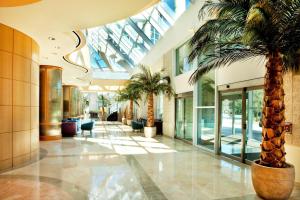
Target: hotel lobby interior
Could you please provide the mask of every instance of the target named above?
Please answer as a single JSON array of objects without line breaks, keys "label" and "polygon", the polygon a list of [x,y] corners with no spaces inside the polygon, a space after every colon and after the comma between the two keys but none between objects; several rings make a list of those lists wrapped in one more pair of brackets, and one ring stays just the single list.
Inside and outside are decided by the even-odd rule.
[{"label": "hotel lobby interior", "polygon": [[300,0],[84,0],[0,0],[0,200],[70,200],[74,199],[109,200],[256,200],[265,199],[269,200],[300,199],[300,58]]}]

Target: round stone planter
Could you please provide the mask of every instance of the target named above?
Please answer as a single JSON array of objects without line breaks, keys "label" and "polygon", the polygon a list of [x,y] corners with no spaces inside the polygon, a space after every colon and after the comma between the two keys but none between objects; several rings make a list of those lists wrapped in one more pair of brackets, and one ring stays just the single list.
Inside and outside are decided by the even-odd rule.
[{"label": "round stone planter", "polygon": [[156,136],[156,127],[144,127],[144,134],[146,138],[152,138]]},{"label": "round stone planter", "polygon": [[252,175],[252,182],[255,190],[258,196],[264,199],[280,200],[284,200],[289,198],[293,190],[295,178],[295,169],[293,165],[289,164],[287,168],[276,168],[268,167],[258,164],[259,160],[253,162],[251,167]]},{"label": "round stone planter", "polygon": [[127,125],[130,126],[131,126],[132,122],[132,120],[127,119]]}]

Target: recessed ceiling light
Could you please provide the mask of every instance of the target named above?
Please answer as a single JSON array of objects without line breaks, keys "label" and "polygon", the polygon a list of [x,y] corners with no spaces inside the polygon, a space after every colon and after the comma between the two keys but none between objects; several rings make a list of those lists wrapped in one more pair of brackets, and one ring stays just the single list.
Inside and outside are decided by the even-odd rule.
[{"label": "recessed ceiling light", "polygon": [[57,49],[60,49],[60,46],[56,46],[53,48]]},{"label": "recessed ceiling light", "polygon": [[54,37],[49,36],[48,39],[52,41],[56,40],[55,39]]}]

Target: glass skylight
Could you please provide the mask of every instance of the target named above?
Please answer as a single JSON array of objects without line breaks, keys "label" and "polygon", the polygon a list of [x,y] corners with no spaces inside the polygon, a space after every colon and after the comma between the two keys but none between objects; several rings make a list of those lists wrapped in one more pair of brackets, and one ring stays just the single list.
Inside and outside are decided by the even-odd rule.
[{"label": "glass skylight", "polygon": [[[110,24],[85,30],[85,33],[87,40],[90,58],[90,66],[92,69],[96,69],[93,78],[104,78],[100,76],[110,76],[112,72],[117,72],[119,77],[128,78],[128,76],[124,76],[125,72],[130,72],[133,67],[137,65],[151,48],[164,34],[174,23],[179,16],[189,7],[191,0],[162,0],[162,1],[139,14],[117,22]],[[108,73],[106,75],[102,72]]]}]

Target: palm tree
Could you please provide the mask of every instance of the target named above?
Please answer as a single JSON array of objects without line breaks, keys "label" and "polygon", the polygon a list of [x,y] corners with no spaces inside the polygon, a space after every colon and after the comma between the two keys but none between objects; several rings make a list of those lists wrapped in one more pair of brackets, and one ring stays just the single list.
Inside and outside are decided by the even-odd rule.
[{"label": "palm tree", "polygon": [[285,134],[284,130],[285,120],[284,111],[285,113],[283,82],[283,74],[287,71],[298,71],[299,67],[300,27],[300,0],[219,0],[217,1],[206,1],[204,5],[200,10],[199,15],[201,19],[206,15],[211,17],[197,31],[191,40],[190,44],[192,50],[189,56],[190,63],[197,58],[198,60],[198,67],[192,75],[190,79],[190,83],[195,83],[202,75],[211,70],[222,66],[226,66],[235,62],[259,56],[264,56],[267,61],[265,66],[266,70],[264,89],[264,102],[262,126],[263,124],[260,164],[267,166],[280,168],[286,167],[284,143],[285,143]]},{"label": "palm tree", "polygon": [[110,104],[110,100],[102,94],[98,96],[98,101],[101,106],[102,120],[103,122],[105,119],[105,110],[104,108],[108,106]]},{"label": "palm tree", "polygon": [[165,79],[168,79],[163,77],[161,72],[152,73],[149,67],[147,67],[142,65],[138,67],[141,71],[140,73],[134,74],[131,78],[131,84],[136,88],[142,93],[146,94],[147,98],[148,107],[147,114],[147,127],[154,127],[154,95],[158,95],[162,92],[166,94],[170,97],[174,94],[173,90],[168,80]]},{"label": "palm tree", "polygon": [[135,102],[138,106],[138,101],[141,97],[141,93],[135,85],[129,83],[125,88],[119,91],[118,90],[118,94],[117,101],[123,102],[124,101],[130,101],[129,106],[129,111],[127,117],[128,120],[132,120],[133,118],[133,105]]}]

